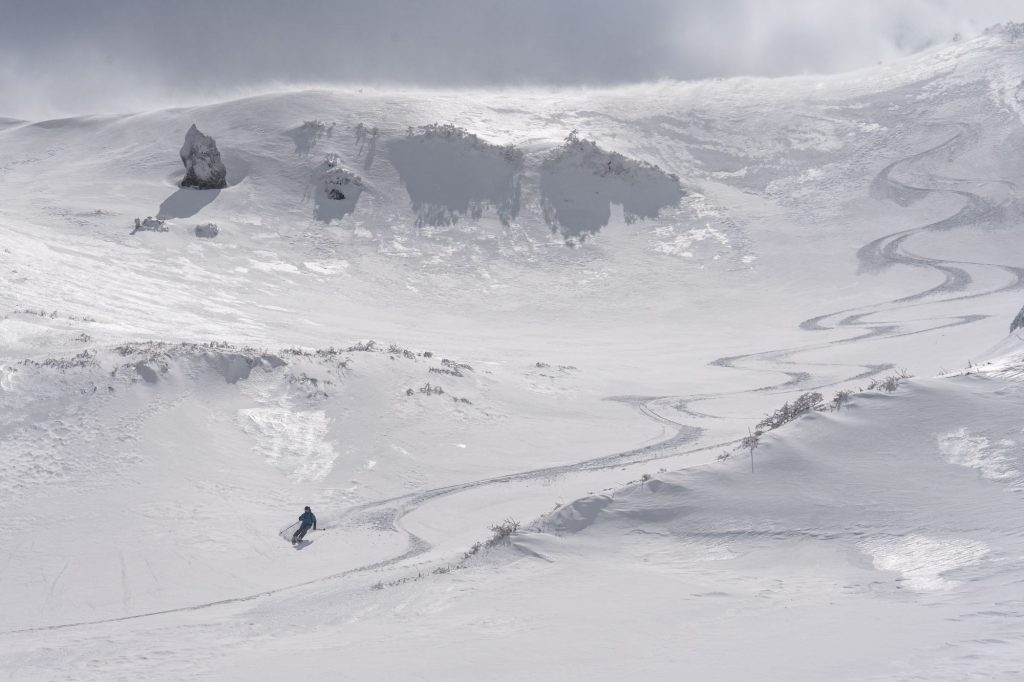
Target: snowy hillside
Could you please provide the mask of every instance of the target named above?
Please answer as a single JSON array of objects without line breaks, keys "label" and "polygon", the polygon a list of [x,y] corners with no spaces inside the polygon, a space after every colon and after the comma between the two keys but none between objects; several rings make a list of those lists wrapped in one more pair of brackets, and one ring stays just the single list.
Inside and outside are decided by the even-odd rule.
[{"label": "snowy hillside", "polygon": [[[193,108],[34,122],[0,119],[0,671],[15,679],[337,679],[340,674],[369,679],[1016,679],[1024,668],[1021,503],[1024,329],[1006,333],[1024,300],[1019,179],[1024,168],[1024,28],[1006,26],[893,63],[841,76],[649,84],[603,90],[471,92],[336,90],[280,92]],[[214,140],[227,174],[223,189],[184,189],[183,142],[192,125]],[[822,407],[740,446],[766,414],[816,392]],[[309,504],[323,527],[295,549],[277,535]]]}]

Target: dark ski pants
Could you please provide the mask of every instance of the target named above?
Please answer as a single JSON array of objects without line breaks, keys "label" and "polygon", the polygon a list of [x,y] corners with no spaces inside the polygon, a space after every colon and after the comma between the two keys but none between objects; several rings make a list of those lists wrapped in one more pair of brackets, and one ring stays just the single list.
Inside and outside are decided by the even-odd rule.
[{"label": "dark ski pants", "polygon": [[293,534],[292,538],[292,542],[295,543],[301,541],[312,525],[308,524],[302,524],[298,530]]}]

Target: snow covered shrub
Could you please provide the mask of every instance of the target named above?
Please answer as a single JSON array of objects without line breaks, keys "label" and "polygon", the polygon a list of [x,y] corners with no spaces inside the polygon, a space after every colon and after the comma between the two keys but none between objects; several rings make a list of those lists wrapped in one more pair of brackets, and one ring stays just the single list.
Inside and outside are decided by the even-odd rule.
[{"label": "snow covered shrub", "polygon": [[48,312],[44,310],[39,310],[27,308],[23,309],[14,310],[14,313],[19,314],[35,315],[41,317],[47,317],[51,319],[57,319],[59,315],[58,311]]},{"label": "snow covered shrub", "polygon": [[362,145],[368,140],[375,140],[380,132],[377,127],[370,128],[361,122],[353,126],[357,144]]},{"label": "snow covered shrub", "polygon": [[791,403],[787,402],[771,414],[766,416],[756,427],[755,435],[778,428],[796,419],[807,412],[822,408],[823,398],[822,394],[815,392],[809,392],[800,396]]},{"label": "snow covered shrub", "polygon": [[1010,22],[1001,24],[985,29],[985,33],[996,32],[1000,32],[1010,38],[1010,40],[1014,42],[1018,39],[1024,36],[1024,23]]},{"label": "snow covered shrub", "polygon": [[146,218],[141,220],[137,218],[134,221],[134,226],[131,234],[142,231],[166,232],[170,229],[166,226],[165,221],[148,215]]},{"label": "snow covered shrub", "polygon": [[433,386],[428,382],[423,386],[418,389],[419,393],[427,395],[440,395],[445,393],[444,389],[440,386]]},{"label": "snow covered shrub", "polygon": [[316,119],[304,121],[298,130],[302,132],[307,136],[315,140],[325,136],[331,136],[336,124],[333,122],[329,123]]},{"label": "snow covered shrub", "polygon": [[360,341],[344,350],[346,352],[373,352],[377,350],[377,343],[373,340],[366,341]]},{"label": "snow covered shrub", "polygon": [[473,371],[473,367],[467,364],[454,361],[447,359],[442,359],[443,368],[429,367],[429,372],[448,375],[459,378],[465,377],[461,370]]},{"label": "snow covered shrub", "polygon": [[[751,468],[752,473],[754,470],[754,452],[760,444],[760,437],[762,431],[758,430],[752,433],[748,433],[748,436],[743,438],[740,443],[740,447],[747,449],[749,452]],[[720,462],[723,458],[719,456]]]},{"label": "snow covered shrub", "polygon": [[307,400],[316,401],[325,399],[329,397],[325,387],[334,385],[332,381],[309,376],[304,372],[297,374],[287,374],[287,382],[301,392],[305,392],[305,397]]},{"label": "snow covered shrub", "polygon": [[88,350],[84,350],[72,357],[54,358],[47,358],[41,361],[30,359],[21,360],[18,364],[22,366],[31,367],[44,367],[64,372],[71,369],[100,366],[96,358],[96,351]]},{"label": "snow covered shrub", "polygon": [[499,523],[488,528],[492,533],[492,537],[483,543],[479,542],[475,542],[463,555],[462,560],[464,561],[476,555],[483,549],[489,549],[499,545],[508,543],[510,537],[518,532],[521,527],[519,522],[509,518]]},{"label": "snow covered shrub", "polygon": [[854,391],[848,389],[844,389],[836,392],[829,404],[831,409],[839,411],[843,405],[847,403],[854,393]]},{"label": "snow covered shrub", "polygon": [[894,392],[903,381],[913,377],[909,374],[906,369],[900,369],[895,374],[879,379],[873,379],[869,384],[867,390],[880,390],[888,392]]},{"label": "snow covered shrub", "polygon": [[486,543],[486,547],[492,547],[509,542],[509,538],[520,530],[520,522],[507,518],[499,524],[492,525],[489,529],[492,533],[492,537]]},{"label": "snow covered shrub", "polygon": [[397,344],[391,343],[387,350],[387,354],[403,357],[407,359],[415,359],[416,355],[413,351],[403,348]]},{"label": "snow covered shrub", "polygon": [[515,164],[522,163],[525,154],[512,144],[502,145],[495,145],[487,142],[465,129],[451,123],[443,124],[433,123],[416,128],[410,126],[407,130],[407,137],[417,137],[425,139],[438,138],[468,141],[473,148],[483,151],[496,152],[507,160]]}]

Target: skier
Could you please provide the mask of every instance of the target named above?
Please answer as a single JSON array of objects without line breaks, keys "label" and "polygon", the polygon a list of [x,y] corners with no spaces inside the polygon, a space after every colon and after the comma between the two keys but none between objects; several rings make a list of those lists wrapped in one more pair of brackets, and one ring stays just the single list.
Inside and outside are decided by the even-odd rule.
[{"label": "skier", "polygon": [[304,513],[298,518],[301,524],[298,530],[296,530],[292,537],[292,544],[297,544],[302,540],[311,526],[315,531],[317,527],[316,517],[311,511],[310,507],[306,506],[304,509]]}]

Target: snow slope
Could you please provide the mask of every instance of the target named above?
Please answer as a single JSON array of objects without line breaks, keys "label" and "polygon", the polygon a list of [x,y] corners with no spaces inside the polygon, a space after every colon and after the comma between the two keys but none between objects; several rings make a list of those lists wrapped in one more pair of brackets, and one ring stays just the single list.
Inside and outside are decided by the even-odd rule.
[{"label": "snow slope", "polygon": [[[578,500],[548,515],[490,564],[471,563],[464,570],[359,595],[343,590],[317,590],[320,607],[313,613],[303,601],[285,609],[286,629],[270,622],[256,627],[273,651],[253,653],[241,674],[286,674],[288,652],[300,652],[310,674],[325,678],[342,669],[356,676],[402,677],[411,671],[405,652],[413,649],[420,679],[456,679],[477,674],[493,680],[540,679],[779,679],[906,680],[1019,679],[1024,662],[1024,589],[1019,512],[1024,486],[1021,414],[1024,386],[971,377],[952,381],[918,381],[892,395],[874,392],[857,396],[841,412],[815,415],[773,435],[758,449],[754,475],[745,457],[629,485],[610,494]],[[332,633],[309,643],[304,633],[316,628]]]},{"label": "snow slope", "polygon": [[[1008,26],[889,65],[841,76],[641,85],[611,90],[474,92],[296,91],[185,109],[7,124],[0,130],[0,420],[0,669],[13,679],[279,679],[300,669],[315,680],[346,674],[403,679],[679,679],[680,671],[704,679],[1011,679],[1021,674],[1020,487],[1021,330],[993,349],[1022,303],[1021,176],[1020,27]],[[762,438],[753,475],[734,447],[762,415],[802,392],[860,388],[900,366],[922,377],[893,394],[861,393],[840,412],[812,415]],[[227,189],[183,190],[177,149],[192,123],[215,138],[227,168]],[[297,551],[277,536],[308,503],[327,528]],[[461,557],[505,518],[538,521],[509,544]],[[131,231],[135,217],[163,218],[168,232]],[[217,237],[197,240],[194,226],[216,223]]]}]

